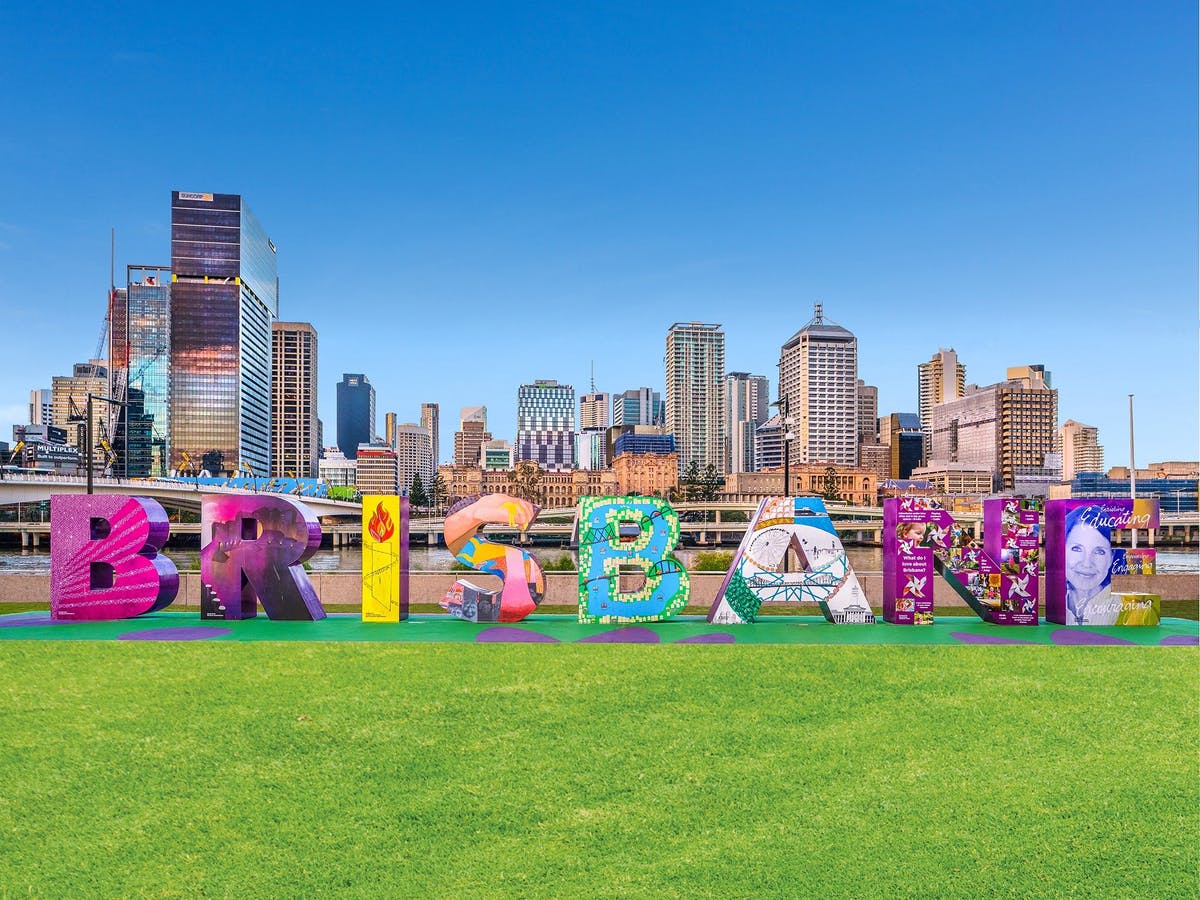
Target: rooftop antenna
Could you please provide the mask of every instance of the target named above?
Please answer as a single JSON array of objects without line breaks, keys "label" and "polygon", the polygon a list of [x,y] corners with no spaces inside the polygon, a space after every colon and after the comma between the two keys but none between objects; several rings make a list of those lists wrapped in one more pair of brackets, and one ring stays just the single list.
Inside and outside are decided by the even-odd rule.
[{"label": "rooftop antenna", "polygon": [[814,322],[818,324],[822,324],[823,318],[823,304],[817,301],[814,305]]},{"label": "rooftop antenna", "polygon": [[596,389],[594,377],[594,359],[591,363],[591,393],[594,394],[596,393]]}]

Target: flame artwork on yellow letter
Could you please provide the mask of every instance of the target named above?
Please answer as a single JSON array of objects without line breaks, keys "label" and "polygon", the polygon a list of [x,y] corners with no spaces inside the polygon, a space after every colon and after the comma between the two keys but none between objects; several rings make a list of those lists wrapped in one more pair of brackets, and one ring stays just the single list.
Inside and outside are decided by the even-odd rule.
[{"label": "flame artwork on yellow letter", "polygon": [[387,495],[367,495],[362,498],[363,509],[362,568],[362,620],[366,622],[397,622],[407,619],[409,614],[408,554],[409,550],[409,501],[407,497]]}]

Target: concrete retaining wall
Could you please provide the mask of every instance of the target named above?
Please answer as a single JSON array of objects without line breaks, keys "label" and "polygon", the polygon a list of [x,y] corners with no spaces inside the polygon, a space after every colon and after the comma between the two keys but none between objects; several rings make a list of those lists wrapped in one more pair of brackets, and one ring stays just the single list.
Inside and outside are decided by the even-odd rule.
[{"label": "concrete retaining wall", "polygon": [[[1124,576],[1114,579],[1114,590],[1157,593],[1165,600],[1195,600],[1200,594],[1200,583],[1196,574],[1182,573],[1167,573],[1150,576]],[[499,578],[478,573],[449,572],[433,574],[415,574],[410,576],[410,603],[437,603],[457,576],[485,587],[499,587]],[[320,599],[327,604],[358,604],[361,600],[361,576],[357,573],[309,573]],[[49,575],[0,575],[0,603],[49,603]],[[547,592],[543,606],[577,606],[578,582],[576,573],[547,573]],[[722,573],[692,573],[691,605],[710,606],[723,579]],[[181,573],[181,590],[175,606],[198,607],[201,580],[197,572]],[[859,574],[859,580],[872,605],[878,607],[882,602],[882,576],[878,574]],[[964,606],[954,590],[940,578],[935,578],[935,606]],[[1042,578],[1041,597],[1045,597],[1045,584]]]}]

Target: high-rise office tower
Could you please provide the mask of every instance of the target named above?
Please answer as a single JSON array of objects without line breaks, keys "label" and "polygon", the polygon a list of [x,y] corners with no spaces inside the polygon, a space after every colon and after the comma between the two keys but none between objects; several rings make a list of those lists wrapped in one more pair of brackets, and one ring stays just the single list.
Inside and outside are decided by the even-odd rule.
[{"label": "high-rise office tower", "polygon": [[572,385],[561,385],[555,380],[536,380],[532,383],[520,385],[518,390],[516,456],[519,461],[537,461],[545,471],[568,470],[574,468],[575,418],[575,391]]},{"label": "high-rise office tower", "polygon": [[786,415],[793,420],[796,439],[790,442],[789,456],[792,463],[824,462],[839,465],[856,465],[857,459],[858,411],[857,370],[857,340],[850,331],[824,318],[822,304],[816,303],[813,318],[782,346],[779,367],[780,394]]},{"label": "high-rise office tower", "polygon": [[273,334],[272,407],[272,476],[318,477],[318,460],[320,449],[318,410],[318,335],[311,323],[275,321],[272,325]]},{"label": "high-rise office tower", "polygon": [[918,365],[918,413],[925,438],[925,458],[930,457],[933,416],[933,409],[936,405],[962,397],[965,393],[965,366],[959,362],[955,349],[938,349],[929,361]]},{"label": "high-rise office tower", "polygon": [[393,412],[385,413],[385,443],[396,450],[396,431],[398,423],[398,418],[397,414]]},{"label": "high-rise office tower", "polygon": [[[67,445],[77,448],[82,461],[86,437],[85,419],[88,394],[101,397],[108,397],[108,369],[103,360],[94,360],[87,363],[75,363],[71,376],[53,376],[52,381],[52,424],[67,431]],[[92,424],[93,464],[97,472],[104,468],[107,456],[103,449],[102,443],[110,433],[104,408],[110,405],[102,402],[94,402]]]},{"label": "high-rise office tower", "polygon": [[424,489],[428,492],[432,479],[432,446],[431,435],[427,429],[414,423],[402,423],[395,428],[395,447],[397,459],[399,489],[403,492],[410,492],[416,476],[420,477]]},{"label": "high-rise office tower", "polygon": [[487,431],[487,411],[485,406],[461,407],[460,414],[460,429],[454,434],[454,465],[462,467],[480,467],[481,447],[492,439],[491,433]]},{"label": "high-rise office tower", "polygon": [[342,381],[337,384],[337,445],[348,459],[356,458],[359,445],[369,443],[374,439],[376,426],[375,409],[375,390],[365,375],[344,373]]},{"label": "high-rise office tower", "polygon": [[113,469],[130,477],[162,476],[168,473],[170,436],[171,278],[169,268],[158,266],[128,266],[126,288],[113,290],[109,312],[109,364],[111,396],[122,404],[113,405],[111,419],[115,421],[111,443],[116,459]]},{"label": "high-rise office tower", "polygon": [[878,435],[878,388],[867,384],[861,379],[857,379],[857,412],[858,428],[857,432],[859,442],[874,442]]},{"label": "high-rise office tower", "polygon": [[1062,481],[1069,482],[1080,472],[1104,472],[1104,447],[1098,443],[1098,431],[1096,427],[1087,425],[1068,419],[1056,433],[1055,450],[1062,454]]},{"label": "high-rise office tower", "polygon": [[758,471],[755,449],[756,444],[755,437],[758,426],[767,421],[769,402],[767,377],[743,372],[729,372],[726,378],[727,413],[726,430],[727,438],[726,459],[729,472],[749,472]]},{"label": "high-rise office tower", "polygon": [[240,195],[174,191],[172,195],[172,229],[169,408],[171,469],[181,466],[184,454],[212,474],[234,474],[247,465],[253,472],[267,474],[271,463],[271,322],[278,317],[278,284],[275,247]]},{"label": "high-rise office tower", "polygon": [[911,413],[892,413],[877,420],[881,444],[886,448],[887,469],[884,477],[894,479],[910,479],[913,469],[920,466],[923,456],[923,437],[919,415]]},{"label": "high-rise office tower", "polygon": [[612,425],[654,425],[661,426],[665,424],[665,406],[659,392],[653,391],[648,387],[637,388],[615,395],[612,399]]},{"label": "high-rise office tower", "polygon": [[579,399],[580,412],[579,417],[579,427],[581,432],[585,432],[605,429],[610,425],[609,408],[609,393],[594,392],[581,395]]},{"label": "high-rise office tower", "polygon": [[758,471],[777,469],[783,467],[783,456],[784,434],[781,414],[775,414],[757,427],[755,435],[755,461]]},{"label": "high-rise office tower", "polygon": [[999,478],[1003,490],[1011,490],[1022,477],[1035,477],[1047,473],[1047,455],[1053,454],[1057,419],[1057,391],[1049,385],[1050,376],[1041,365],[1008,368],[1006,381],[984,387],[966,386],[965,396],[933,406],[933,430],[929,466],[934,467],[944,463],[962,463],[989,470]]},{"label": "high-rise office tower", "polygon": [[684,473],[693,461],[703,469],[711,463],[719,474],[725,472],[726,405],[725,392],[725,337],[720,325],[693,322],[671,324],[666,340],[666,430],[675,436],[680,471]]},{"label": "high-rise office tower", "polygon": [[[397,494],[400,489],[397,452],[384,444],[365,443],[356,448],[355,465],[356,486],[361,494]],[[405,485],[402,490],[407,491],[411,485]]]},{"label": "high-rise office tower", "polygon": [[48,425],[53,424],[53,413],[52,390],[48,389],[35,389],[30,392],[29,425]]},{"label": "high-rise office tower", "polygon": [[440,446],[439,435],[440,421],[439,404],[431,402],[427,402],[420,405],[420,425],[428,430],[431,436],[432,470],[430,474],[431,481],[440,463]]},{"label": "high-rise office tower", "polygon": [[594,471],[606,468],[606,447],[607,431],[598,429],[592,429],[580,432],[575,435],[574,458],[576,467],[582,470]]}]

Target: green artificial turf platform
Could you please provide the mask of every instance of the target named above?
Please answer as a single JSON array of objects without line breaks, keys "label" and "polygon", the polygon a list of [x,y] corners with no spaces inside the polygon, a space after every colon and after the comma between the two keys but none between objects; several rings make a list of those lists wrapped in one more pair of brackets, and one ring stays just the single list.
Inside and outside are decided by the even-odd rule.
[{"label": "green artificial turf platform", "polygon": [[680,616],[662,623],[585,625],[566,615],[536,614],[516,624],[470,623],[444,615],[415,615],[401,623],[365,623],[355,614],[333,614],[317,622],[272,621],[264,616],[242,621],[203,621],[194,613],[168,611],[125,620],[90,622],[54,622],[46,612],[25,612],[0,616],[0,640],[24,640],[279,641],[434,643],[560,643],[717,644],[1030,645],[1094,646],[1099,645],[1152,646],[1195,646],[1200,644],[1200,625],[1194,620],[1166,618],[1156,627],[1065,627],[1043,622],[1037,626],[997,626],[966,617],[944,617],[930,626],[834,625],[817,616],[770,616],[752,625],[733,626],[711,625],[699,616]]}]

